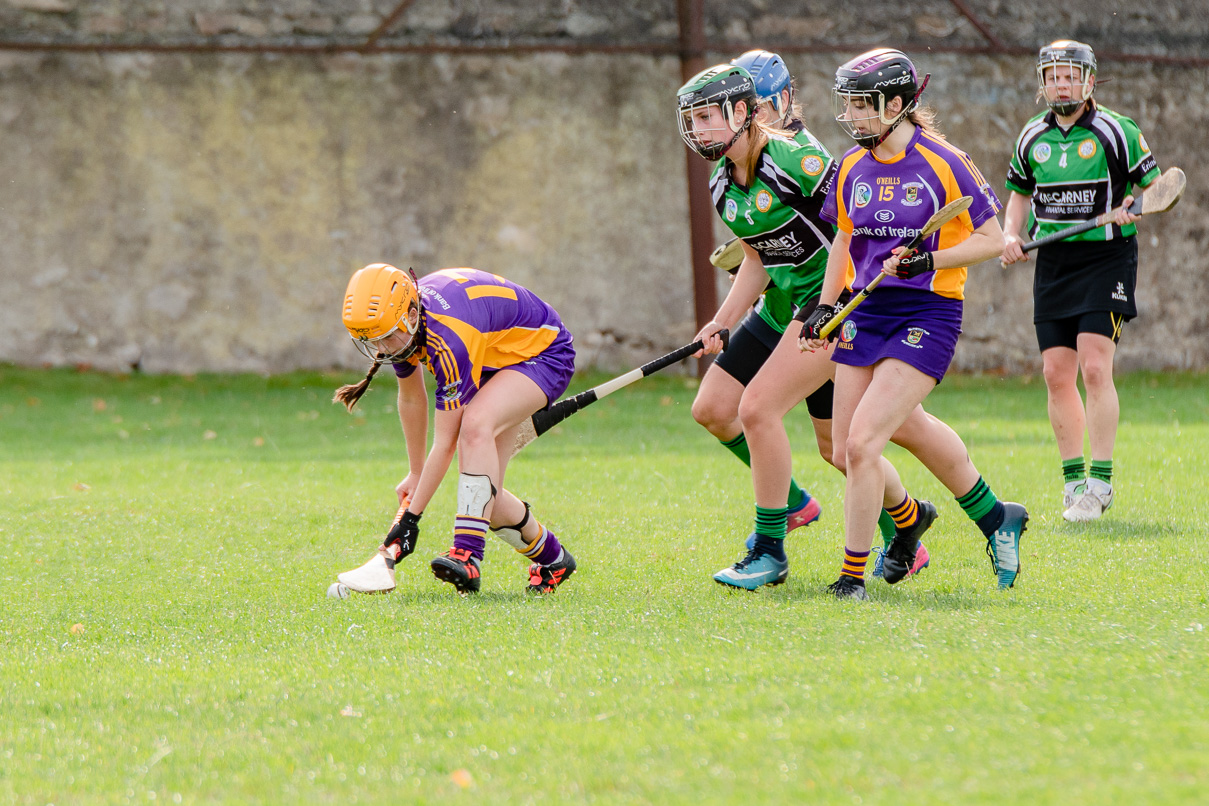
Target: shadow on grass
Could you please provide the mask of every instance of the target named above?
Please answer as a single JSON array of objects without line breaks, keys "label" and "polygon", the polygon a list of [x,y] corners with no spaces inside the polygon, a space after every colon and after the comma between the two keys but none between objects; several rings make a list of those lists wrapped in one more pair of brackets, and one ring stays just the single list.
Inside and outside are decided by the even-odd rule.
[{"label": "shadow on grass", "polygon": [[468,606],[483,605],[515,604],[540,601],[552,597],[535,595],[523,590],[509,591],[483,591],[463,595],[459,594],[451,587],[434,590],[397,590],[388,595],[399,604],[411,606],[422,605],[446,605],[452,602],[461,602]]},{"label": "shadow on grass", "polygon": [[995,579],[988,573],[985,589],[954,589],[945,587],[937,588],[922,580],[918,586],[911,580],[905,580],[891,587],[879,579],[867,579],[865,584],[870,598],[865,601],[835,601],[826,588],[831,583],[820,580],[799,580],[798,584],[786,591],[786,600],[814,602],[832,600],[838,606],[892,605],[897,611],[943,612],[980,611],[990,608],[1013,607],[1020,603],[1012,591],[997,592]]},{"label": "shadow on grass", "polygon": [[1077,535],[1091,538],[1104,539],[1114,542],[1124,542],[1134,540],[1150,540],[1164,538],[1178,534],[1182,530],[1174,524],[1149,521],[1136,522],[1115,520],[1101,520],[1083,524],[1060,522],[1057,532],[1066,535]]}]

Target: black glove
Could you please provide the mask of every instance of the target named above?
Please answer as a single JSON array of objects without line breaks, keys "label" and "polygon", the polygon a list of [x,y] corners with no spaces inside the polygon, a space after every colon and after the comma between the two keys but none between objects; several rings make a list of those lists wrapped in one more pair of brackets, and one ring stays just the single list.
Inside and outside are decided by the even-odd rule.
[{"label": "black glove", "polygon": [[[840,310],[838,306],[819,303],[810,313],[805,320],[799,337],[807,340],[820,339],[823,327],[835,317]],[[833,330],[828,336],[828,341],[836,339],[838,335],[837,330]]]},{"label": "black glove", "polygon": [[924,251],[915,251],[905,258],[901,258],[895,270],[898,279],[910,279],[926,272],[933,271],[933,253]]},{"label": "black glove", "polygon": [[394,558],[393,563],[401,560],[411,554],[415,549],[419,535],[418,521],[422,517],[407,510],[397,522],[393,525],[384,541],[383,545],[387,550],[386,554],[389,563],[393,552],[389,547],[398,546],[398,554]]}]

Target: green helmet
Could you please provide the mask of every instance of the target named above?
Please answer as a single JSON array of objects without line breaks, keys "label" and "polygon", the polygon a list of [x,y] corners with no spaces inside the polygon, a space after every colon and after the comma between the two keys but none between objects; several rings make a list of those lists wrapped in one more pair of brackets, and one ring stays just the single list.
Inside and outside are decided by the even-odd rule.
[{"label": "green helmet", "polygon": [[[685,83],[678,91],[679,127],[682,138],[689,147],[705,159],[714,160],[721,158],[750,125],[757,111],[758,97],[754,81],[748,71],[736,65],[722,64],[706,69]],[[737,104],[745,101],[745,108],[740,119],[736,111]],[[716,140],[711,132],[720,132],[723,137],[729,136],[729,140]],[[718,107],[716,114],[709,107]]]},{"label": "green helmet", "polygon": [[[1090,99],[1094,88],[1091,82],[1096,73],[1096,60],[1092,49],[1089,45],[1073,40],[1059,40],[1040,48],[1036,71],[1039,84],[1040,95],[1046,99],[1048,105],[1055,113],[1065,116],[1073,114],[1082,103]],[[1082,87],[1081,98],[1050,100],[1046,92],[1045,69],[1061,66],[1069,66],[1073,91],[1076,86]]]}]

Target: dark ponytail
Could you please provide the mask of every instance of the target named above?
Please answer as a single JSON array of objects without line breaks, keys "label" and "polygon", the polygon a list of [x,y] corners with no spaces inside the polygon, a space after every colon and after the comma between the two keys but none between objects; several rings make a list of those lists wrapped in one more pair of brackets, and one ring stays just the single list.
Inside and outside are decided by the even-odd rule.
[{"label": "dark ponytail", "polygon": [[332,402],[344,404],[350,413],[357,402],[365,392],[382,363],[376,362],[371,365],[364,379],[357,383],[343,386],[336,391]]}]

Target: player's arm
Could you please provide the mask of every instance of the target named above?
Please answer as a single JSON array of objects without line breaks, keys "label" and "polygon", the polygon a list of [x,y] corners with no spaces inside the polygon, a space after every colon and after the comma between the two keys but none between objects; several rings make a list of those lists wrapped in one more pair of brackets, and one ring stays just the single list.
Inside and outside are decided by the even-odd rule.
[{"label": "player's arm", "polygon": [[850,262],[850,250],[851,234],[842,230],[837,230],[827,261],[824,278],[820,293],[820,304],[835,305],[847,284],[848,269]]},{"label": "player's arm", "polygon": [[405,498],[413,498],[415,489],[425,469],[425,452],[427,445],[428,421],[428,401],[422,368],[405,377],[398,378],[398,390],[397,407],[405,441],[408,459],[408,474],[396,489],[401,504]]},{"label": "player's arm", "polygon": [[803,322],[799,338],[799,349],[803,351],[812,351],[826,347],[826,341],[816,338],[820,330],[833,318],[839,309],[837,302],[847,285],[848,269],[850,262],[850,251],[851,233],[838,229],[829,253],[818,305],[811,311]]},{"label": "player's arm", "polygon": [[1142,218],[1142,216],[1131,212],[1129,209],[1137,195],[1144,191],[1158,179],[1157,174],[1148,184],[1136,186],[1135,191],[1127,196],[1123,200],[1121,205],[1117,208],[1115,218],[1115,223],[1121,226],[1136,222]]},{"label": "player's arm", "polygon": [[434,495],[450,466],[455,453],[464,409],[459,407],[450,411],[437,410],[434,416],[434,434],[433,445],[426,458],[423,471],[407,509],[420,516]]},{"label": "player's arm", "polygon": [[765,289],[770,279],[757,252],[745,242],[741,242],[744,256],[733,283],[725,299],[712,320],[701,329],[696,338],[705,342],[704,354],[719,353],[723,347],[721,340],[714,334],[723,329],[732,329]]},{"label": "player's arm", "polygon": [[1021,248],[1025,241],[1021,233],[1027,218],[1031,197],[1014,191],[1010,191],[1010,196],[1006,205],[1003,228],[1005,237],[1005,245],[1000,257],[1001,263],[1004,267],[1020,260],[1029,260],[1029,256]]},{"label": "player's arm", "polygon": [[911,267],[912,273],[905,276],[911,276],[922,271],[966,267],[996,257],[1001,257],[1005,247],[1004,234],[996,216],[992,215],[978,227],[964,240],[953,246],[933,252],[915,252],[903,260],[899,260],[906,247],[895,247],[883,263],[883,272],[903,277],[903,267]]}]

